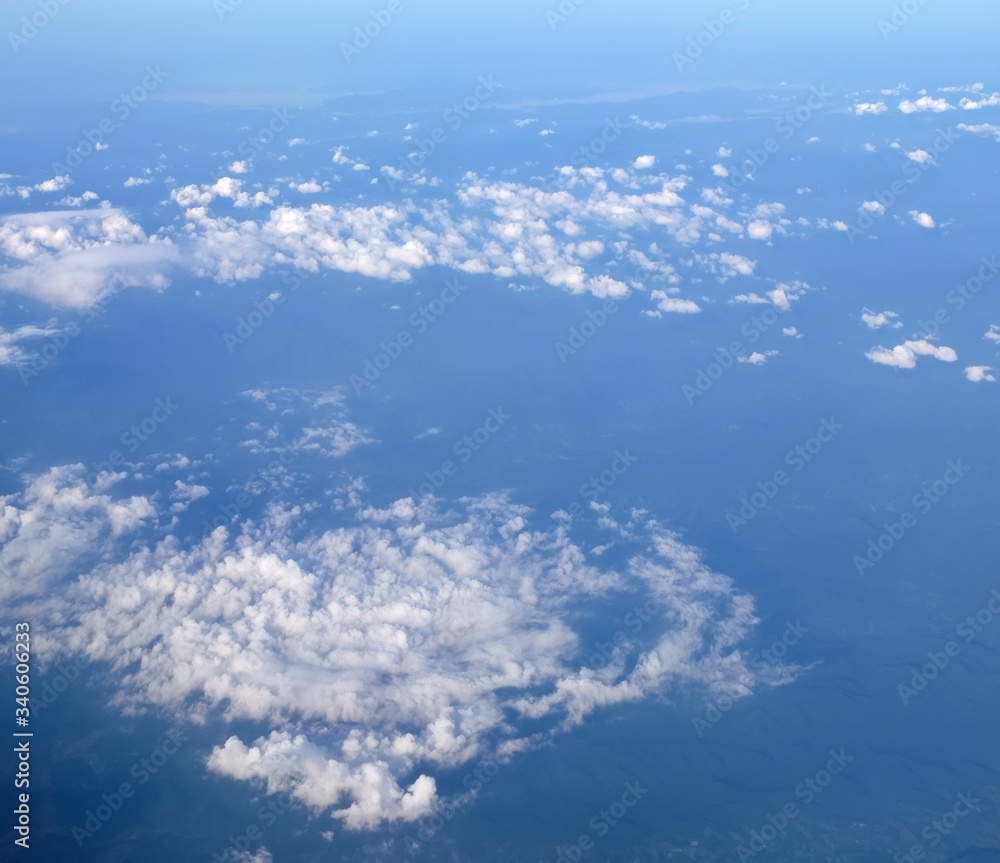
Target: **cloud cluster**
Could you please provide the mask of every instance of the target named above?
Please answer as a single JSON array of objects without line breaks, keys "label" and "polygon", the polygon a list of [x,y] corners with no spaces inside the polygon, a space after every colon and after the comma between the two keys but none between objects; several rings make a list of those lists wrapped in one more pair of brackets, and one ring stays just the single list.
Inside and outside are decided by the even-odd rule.
[{"label": "cloud cluster", "polygon": [[907,341],[890,349],[879,346],[866,353],[866,357],[876,363],[904,369],[914,369],[918,356],[932,356],[939,360],[946,362],[953,362],[958,359],[957,354],[952,348],[944,346],[937,346],[926,340]]},{"label": "cloud cluster", "polygon": [[[498,494],[463,501],[446,512],[433,500],[400,500],[382,509],[357,501],[352,513],[306,517],[305,508],[273,500],[265,516],[232,535],[223,527],[192,543],[155,529],[156,495],[116,499],[109,493],[123,476],[103,475],[89,486],[77,465],[31,479],[23,493],[1,499],[5,603],[40,621],[39,659],[74,653],[108,665],[119,709],[152,707],[197,721],[244,720],[262,729],[254,740],[222,730],[207,765],[222,776],[264,784],[268,792],[283,791],[354,830],[420,817],[440,804],[434,774],[482,757],[508,758],[578,724],[597,709],[669,695],[678,686],[740,697],[758,685],[788,680],[788,668],[756,673],[738,646],[757,622],[752,599],[703,563],[699,553],[639,510],[621,523],[605,512],[599,522],[611,541],[634,549],[620,570],[596,568],[572,538],[574,519],[560,511],[547,527],[533,525],[531,511]],[[635,599],[661,609],[633,643],[622,645],[604,668],[592,670],[576,627],[614,601]],[[201,490],[174,484],[175,496],[193,500]]]},{"label": "cloud cluster", "polygon": [[55,211],[12,215],[0,218],[0,250],[7,260],[0,274],[0,288],[26,295],[58,308],[87,308],[98,302],[107,294],[121,287],[142,286],[163,289],[169,284],[164,271],[177,257],[177,249],[168,238],[157,236],[148,237],[121,209],[103,207],[81,211]]}]

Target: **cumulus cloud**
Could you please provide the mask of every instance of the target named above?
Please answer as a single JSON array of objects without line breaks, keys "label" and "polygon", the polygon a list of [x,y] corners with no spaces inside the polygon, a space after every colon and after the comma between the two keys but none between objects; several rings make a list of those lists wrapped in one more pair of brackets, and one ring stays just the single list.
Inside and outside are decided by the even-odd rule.
[{"label": "cumulus cloud", "polygon": [[879,202],[875,201],[866,201],[860,206],[862,211],[879,215],[883,215],[885,212],[885,206]]},{"label": "cumulus cloud", "polygon": [[670,296],[665,292],[661,290],[653,290],[650,295],[652,300],[656,303],[656,307],[658,311],[670,313],[692,314],[701,312],[702,310],[698,304],[693,301]]},{"label": "cumulus cloud", "polygon": [[651,168],[655,165],[656,159],[654,155],[644,155],[638,157],[632,164],[633,169],[646,169]]},{"label": "cumulus cloud", "polygon": [[177,250],[169,239],[157,236],[149,237],[120,210],[108,206],[97,209],[77,211],[57,211],[11,215],[0,219],[0,249],[9,261],[0,276],[0,288],[23,294],[55,307],[82,309],[91,306],[107,295],[122,287],[141,286],[163,289],[168,283],[165,272],[177,256]]},{"label": "cumulus cloud", "polygon": [[991,325],[989,330],[984,336],[984,338],[1000,343],[1000,326],[996,325]]},{"label": "cumulus cloud", "polygon": [[958,128],[964,131],[968,131],[976,134],[987,135],[992,135],[1000,143],[1000,125],[983,124],[977,125],[958,124]]},{"label": "cumulus cloud", "polygon": [[0,365],[21,365],[29,362],[30,356],[18,343],[25,341],[29,341],[53,336],[64,331],[60,328],[51,326],[43,327],[28,325],[9,331],[0,326]]},{"label": "cumulus cloud", "polygon": [[[109,664],[114,706],[126,710],[150,707],[216,728],[223,722],[249,721],[267,729],[251,740],[222,727],[207,764],[215,773],[285,793],[353,830],[418,818],[440,806],[435,774],[488,756],[504,760],[582,722],[597,709],[690,691],[737,697],[790,678],[789,668],[753,669],[740,645],[757,623],[752,599],[705,565],[699,552],[639,510],[621,522],[605,511],[599,521],[610,541],[632,545],[619,570],[596,567],[573,539],[573,517],[561,512],[547,526],[503,495],[488,495],[442,508],[433,500],[402,499],[381,510],[356,499],[352,514],[308,518],[305,506],[272,501],[265,515],[232,534],[222,527],[194,542],[140,527],[156,515],[151,497],[113,498],[114,477],[103,476],[90,486],[77,466],[30,479],[23,492],[0,499],[0,563],[13,575],[2,582],[6,606],[39,622],[38,658],[44,663],[71,653]],[[651,603],[659,612],[644,630],[598,667],[590,667],[579,624],[625,598]]]},{"label": "cumulus cloud", "polygon": [[939,113],[955,108],[943,98],[935,99],[929,96],[924,96],[914,101],[908,100],[903,100],[898,106],[900,111],[906,114],[922,112],[929,112]]},{"label": "cumulus cloud", "polygon": [[932,356],[944,362],[953,362],[958,359],[957,354],[952,348],[944,346],[937,346],[926,340],[907,341],[890,349],[879,346],[866,353],[866,357],[876,363],[904,369],[912,369],[916,366],[917,356]]},{"label": "cumulus cloud", "polygon": [[761,366],[767,363],[771,357],[779,355],[781,353],[775,349],[762,352],[754,352],[747,356],[741,356],[736,359],[741,363],[749,364],[757,366]]},{"label": "cumulus cloud", "polygon": [[972,382],[996,382],[996,378],[990,372],[994,370],[988,366],[970,366],[965,369],[965,373],[968,380]]},{"label": "cumulus cloud", "polygon": [[876,115],[886,112],[888,108],[886,104],[882,101],[873,103],[858,103],[853,106],[854,113],[859,116],[867,114]]},{"label": "cumulus cloud", "polygon": [[906,154],[909,159],[920,164],[925,164],[933,161],[933,156],[928,152],[921,149],[917,149]]},{"label": "cumulus cloud", "polygon": [[982,108],[996,106],[1000,105],[1000,93],[994,93],[989,96],[985,96],[977,99],[971,99],[967,97],[961,99],[960,104],[964,110],[978,110]]},{"label": "cumulus cloud", "polygon": [[925,228],[935,228],[935,221],[928,213],[915,210],[913,210],[908,212],[914,222]]},{"label": "cumulus cloud", "polygon": [[724,166],[720,164],[716,164],[712,166],[712,170],[714,175],[720,177],[728,177],[729,173],[728,169]]},{"label": "cumulus cloud", "polygon": [[871,329],[878,329],[887,326],[893,328],[900,328],[904,325],[898,320],[898,313],[891,311],[887,311],[876,313],[869,309],[865,308],[862,313],[861,318],[864,323]]}]

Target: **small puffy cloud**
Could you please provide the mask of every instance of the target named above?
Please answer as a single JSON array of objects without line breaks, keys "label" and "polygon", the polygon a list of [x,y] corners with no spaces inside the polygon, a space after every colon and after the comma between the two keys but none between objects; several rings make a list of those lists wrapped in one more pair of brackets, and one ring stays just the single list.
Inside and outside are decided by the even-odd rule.
[{"label": "small puffy cloud", "polygon": [[873,103],[858,103],[853,106],[854,113],[859,116],[868,114],[875,115],[886,112],[888,108],[886,104],[882,101]]},{"label": "small puffy cloud", "polygon": [[792,327],[783,328],[782,331],[783,335],[794,338],[799,339],[803,338],[805,335],[798,331],[796,327],[792,326]]},{"label": "small puffy cloud", "polygon": [[712,166],[712,170],[714,175],[720,177],[728,177],[729,173],[728,169],[724,166],[720,164],[716,164]]},{"label": "small puffy cloud", "polygon": [[525,118],[525,119],[514,120],[514,125],[518,128],[522,128],[528,125],[538,122],[537,118]]},{"label": "small puffy cloud", "polygon": [[876,148],[873,144],[869,143],[864,144],[864,149],[868,152],[876,152]]},{"label": "small puffy cloud", "polygon": [[33,188],[37,191],[50,193],[60,191],[68,186],[71,183],[69,175],[61,175],[37,184]]},{"label": "small puffy cloud", "polygon": [[310,180],[299,184],[291,183],[289,187],[303,194],[313,194],[321,192],[324,188],[314,180]]},{"label": "small puffy cloud", "polygon": [[917,224],[925,228],[935,228],[935,220],[927,213],[913,210],[908,213]]},{"label": "small puffy cloud", "polygon": [[758,304],[769,304],[770,302],[767,298],[760,296],[757,293],[738,294],[730,301],[735,303]]},{"label": "small puffy cloud", "polygon": [[717,152],[717,156],[724,158],[729,158],[732,154],[732,149],[720,146]]},{"label": "small puffy cloud", "polygon": [[989,135],[994,136],[997,141],[1000,142],[1000,126],[996,125],[986,124],[975,125],[959,124],[958,128],[964,131],[968,131],[976,134]]},{"label": "small puffy cloud", "polygon": [[352,170],[360,172],[361,171],[366,171],[370,170],[370,166],[361,162],[357,162],[352,166]]},{"label": "small puffy cloud", "polygon": [[780,355],[780,352],[776,350],[770,350],[763,352],[753,352],[749,357],[737,357],[738,362],[757,366],[761,366],[767,363],[771,357]]},{"label": "small puffy cloud", "polygon": [[885,213],[885,206],[879,202],[875,201],[865,201],[861,206],[860,210],[867,212],[881,215]]},{"label": "small puffy cloud", "polygon": [[946,362],[953,362],[958,359],[957,354],[952,348],[944,346],[937,346],[926,340],[907,341],[890,349],[880,346],[874,348],[865,354],[867,358],[876,363],[904,369],[912,369],[916,366],[917,356],[932,356],[939,360]]},{"label": "small puffy cloud", "polygon": [[293,147],[301,145],[305,143],[305,139],[300,137],[289,139],[288,144],[289,147]]},{"label": "small puffy cloud", "polygon": [[865,308],[861,316],[862,321],[871,329],[879,329],[887,326],[891,328],[900,328],[904,325],[898,320],[898,313],[891,311],[887,311],[876,313],[869,309]]},{"label": "small puffy cloud", "polygon": [[993,369],[987,366],[970,366],[965,369],[965,373],[968,380],[972,382],[996,382],[996,378],[990,373]]},{"label": "small puffy cloud", "polygon": [[991,325],[990,329],[984,336],[984,338],[1000,343],[1000,326],[995,325]]},{"label": "small puffy cloud", "polygon": [[663,290],[653,290],[650,295],[652,300],[656,302],[658,310],[662,312],[686,314],[694,314],[703,311],[695,302],[675,297],[668,296]]},{"label": "small puffy cloud", "polygon": [[1000,93],[993,93],[992,95],[984,97],[980,99],[975,99],[963,98],[960,102],[961,107],[965,110],[977,110],[985,107],[1000,106]]},{"label": "small puffy cloud", "polygon": [[930,112],[939,113],[955,108],[943,98],[939,99],[935,99],[929,96],[924,96],[914,101],[908,100],[903,100],[899,105],[899,110],[905,114],[909,114],[923,112]]},{"label": "small puffy cloud", "polygon": [[632,163],[632,167],[636,169],[645,169],[652,168],[657,160],[654,155],[644,155],[639,157]]},{"label": "small puffy cloud", "polygon": [[920,164],[925,164],[933,161],[933,156],[928,152],[922,149],[917,149],[906,154],[909,159]]},{"label": "small puffy cloud", "polygon": [[246,174],[249,170],[250,164],[246,159],[232,162],[228,169],[231,173],[240,174]]},{"label": "small puffy cloud", "polygon": [[150,184],[153,179],[146,177],[137,177],[131,176],[126,180],[124,181],[123,186],[127,188]]}]

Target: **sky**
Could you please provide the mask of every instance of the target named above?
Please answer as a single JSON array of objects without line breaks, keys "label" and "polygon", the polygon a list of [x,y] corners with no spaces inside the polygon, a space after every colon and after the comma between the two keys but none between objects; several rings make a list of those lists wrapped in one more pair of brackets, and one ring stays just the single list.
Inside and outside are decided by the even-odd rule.
[{"label": "sky", "polygon": [[997,578],[996,428],[1000,349],[998,215],[1000,86],[990,65],[993,9],[973,2],[814,5],[745,0],[722,3],[432,3],[96,2],[5,6],[0,177],[0,627],[10,645],[8,666],[29,663],[31,751],[30,825],[2,824],[4,848],[23,838],[40,860],[584,860],[997,859]]}]

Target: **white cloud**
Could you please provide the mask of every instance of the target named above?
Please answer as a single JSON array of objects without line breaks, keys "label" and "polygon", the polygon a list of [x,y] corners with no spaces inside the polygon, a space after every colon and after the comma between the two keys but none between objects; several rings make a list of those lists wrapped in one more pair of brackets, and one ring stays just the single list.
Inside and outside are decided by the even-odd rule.
[{"label": "white cloud", "polygon": [[239,160],[231,163],[228,169],[231,173],[240,174],[246,174],[250,168],[250,163],[246,160]]},{"label": "white cloud", "polygon": [[875,201],[865,201],[861,206],[861,210],[879,215],[883,215],[885,212],[885,206],[879,202]]},{"label": "white cloud", "polygon": [[764,220],[757,220],[750,222],[747,226],[747,230],[748,236],[752,239],[756,239],[760,240],[769,239],[773,233],[774,227],[771,223]]},{"label": "white cloud", "polygon": [[530,124],[538,122],[537,118],[525,118],[525,119],[514,120],[514,125],[518,128],[522,128]]},{"label": "white cloud", "polygon": [[728,177],[729,173],[728,169],[724,166],[720,164],[712,165],[712,170],[714,175],[720,177]]},{"label": "white cloud", "polygon": [[964,131],[968,131],[976,134],[993,135],[998,142],[1000,142],[1000,125],[983,124],[977,125],[958,124],[958,128]]},{"label": "white cloud", "polygon": [[654,155],[645,155],[637,157],[631,166],[635,169],[646,169],[651,168],[655,165],[656,159]]},{"label": "white cloud", "polygon": [[899,104],[899,110],[904,113],[908,114],[928,111],[938,113],[955,108],[944,99],[934,99],[929,96],[924,96],[914,101],[904,100]]},{"label": "white cloud", "polygon": [[853,106],[854,113],[859,116],[867,114],[876,115],[886,112],[888,108],[886,104],[882,101],[874,103],[858,103]]},{"label": "white cloud", "polygon": [[965,373],[968,380],[972,382],[996,382],[996,378],[992,375],[988,373],[994,370],[988,366],[970,366],[965,369]]},{"label": "white cloud", "polygon": [[915,367],[918,356],[932,356],[942,361],[953,362],[958,359],[956,352],[951,347],[937,346],[925,340],[907,341],[890,349],[879,346],[866,353],[866,357],[876,363],[906,369],[911,369]]},{"label": "white cloud", "polygon": [[19,342],[49,337],[62,333],[62,329],[53,326],[41,327],[29,325],[20,327],[9,332],[0,325],[0,365],[21,365],[29,362],[30,356],[19,346]]},{"label": "white cloud", "polygon": [[[326,812],[349,829],[368,829],[387,821],[413,821],[441,805],[434,774],[489,757],[504,760],[581,723],[597,708],[666,697],[684,691],[741,698],[760,685],[788,681],[794,669],[752,667],[740,645],[758,622],[752,599],[703,563],[699,552],[639,510],[622,523],[605,511],[597,521],[609,540],[632,547],[618,570],[597,568],[572,538],[573,519],[562,512],[547,526],[501,494],[440,506],[404,499],[380,510],[355,497],[352,515],[333,522],[277,500],[235,536],[222,527],[197,540],[180,540],[156,525],[151,546],[136,530],[158,516],[149,497],[115,499],[107,493],[117,479],[105,476],[88,486],[78,465],[29,480],[25,492],[0,498],[0,562],[11,576],[0,581],[5,607],[38,623],[37,657],[42,663],[73,654],[108,664],[113,707],[127,711],[153,707],[194,723],[216,717],[265,729],[251,742],[211,721],[217,740],[207,764],[216,773],[290,794],[318,814]],[[623,599],[654,602],[660,609],[649,625],[598,669],[588,667],[589,651],[577,625]]]},{"label": "white cloud", "polygon": [[995,325],[991,325],[989,330],[984,336],[984,338],[1000,343],[1000,326]]},{"label": "white cloud", "polygon": [[925,164],[933,161],[933,156],[928,152],[921,149],[917,149],[906,154],[908,158],[920,164]]},{"label": "white cloud", "polygon": [[782,328],[783,335],[794,338],[799,339],[803,338],[805,335],[798,331],[796,327],[792,326],[793,327]]},{"label": "white cloud", "polygon": [[153,180],[148,177],[137,177],[131,176],[124,181],[123,186],[127,188],[150,184]]},{"label": "white cloud", "polygon": [[702,311],[700,307],[696,303],[692,301],[669,296],[663,290],[655,290],[650,293],[651,298],[656,304],[657,309],[662,312],[672,313],[691,314],[698,313]]},{"label": "white cloud", "polygon": [[751,364],[757,366],[761,366],[767,363],[771,357],[780,355],[780,352],[776,350],[770,350],[763,352],[754,352],[748,357],[744,356],[736,357],[740,363]]},{"label": "white cloud", "polygon": [[862,321],[871,329],[878,329],[882,327],[888,326],[892,328],[900,328],[904,325],[898,320],[898,313],[891,311],[887,311],[876,313],[869,309],[865,308],[861,316]]},{"label": "white cloud", "polygon": [[935,221],[928,213],[913,210],[908,213],[917,224],[925,228],[935,228]]},{"label": "white cloud", "polygon": [[108,207],[98,209],[17,214],[0,218],[0,251],[16,261],[0,274],[0,288],[27,295],[58,308],[86,309],[108,294],[122,287],[141,286],[163,289],[168,283],[163,270],[177,258],[177,248],[165,237],[149,237],[120,210]]},{"label": "white cloud", "polygon": [[722,158],[729,158],[732,154],[732,149],[720,146],[718,150],[716,155]]},{"label": "white cloud", "polygon": [[966,110],[978,110],[982,108],[996,106],[1000,105],[1000,93],[993,93],[992,95],[978,99],[962,98],[960,102],[961,107]]}]

